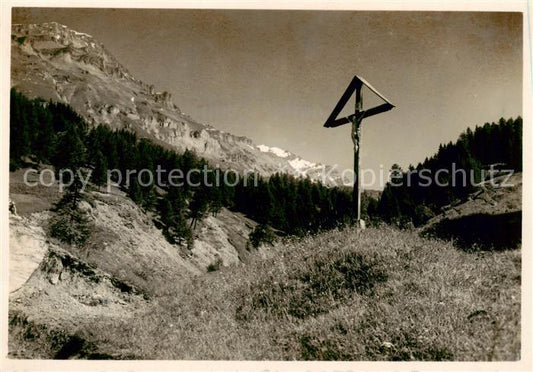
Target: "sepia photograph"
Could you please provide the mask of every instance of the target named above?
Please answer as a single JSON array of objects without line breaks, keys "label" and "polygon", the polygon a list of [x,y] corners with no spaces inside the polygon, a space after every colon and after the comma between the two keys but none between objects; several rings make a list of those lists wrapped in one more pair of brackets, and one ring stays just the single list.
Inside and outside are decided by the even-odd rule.
[{"label": "sepia photograph", "polygon": [[523,297],[523,250],[522,244],[523,172],[527,166],[523,118],[532,103],[524,97],[527,45],[528,15],[519,10],[412,10],[180,8],[178,1],[173,8],[56,7],[14,6],[2,9],[10,13],[9,55],[2,55],[9,71],[2,104],[6,140],[5,204],[6,268],[6,360],[49,360],[440,362],[515,362],[525,361]]}]

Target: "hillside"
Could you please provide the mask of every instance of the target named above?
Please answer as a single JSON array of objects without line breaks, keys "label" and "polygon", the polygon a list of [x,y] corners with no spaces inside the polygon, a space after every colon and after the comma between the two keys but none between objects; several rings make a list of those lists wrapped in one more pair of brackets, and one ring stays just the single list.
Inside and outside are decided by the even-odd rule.
[{"label": "hillside", "polygon": [[309,161],[282,149],[262,145],[256,146],[250,139],[221,131],[209,125],[200,123],[181,111],[172,101],[171,95],[167,92],[160,92],[154,87],[135,78],[96,40],[89,35],[72,30],[63,25],[53,22],[41,24],[12,25],[11,62],[11,86],[28,97],[56,101],[69,105],[92,125],[105,124],[114,129],[125,128],[134,131],[141,137],[146,137],[177,151],[192,150],[215,165],[240,171],[255,170],[265,176],[278,172],[286,172],[293,175],[304,175],[314,179],[321,178],[323,170],[334,179],[340,177],[337,171],[330,172],[331,167]]},{"label": "hillside", "polygon": [[[93,233],[92,238],[81,250],[69,245],[62,244],[63,249],[69,250],[89,264],[100,267],[119,277],[127,276],[131,284],[155,291],[160,281],[169,281],[204,272],[208,265],[220,259],[222,265],[231,265],[247,260],[249,253],[246,247],[249,234],[257,224],[241,214],[224,209],[215,217],[211,215],[200,221],[195,231],[195,240],[192,247],[173,245],[166,240],[160,229],[155,227],[152,214],[143,210],[126,196],[124,192],[114,188],[111,194],[94,189],[86,194],[86,201],[81,203],[80,208],[86,211],[90,217]],[[23,175],[26,169],[22,169],[10,174],[10,198],[17,213],[10,215],[10,234],[12,259],[16,262],[29,260],[25,253],[38,255],[32,260],[38,264],[46,251],[51,238],[46,234],[49,218],[55,213],[49,209],[61,198],[57,183],[52,187],[37,186],[31,187],[23,184]],[[19,270],[14,266],[14,276],[19,275]],[[16,255],[21,255],[21,260],[15,259]]]},{"label": "hillside", "polygon": [[[470,253],[456,249],[452,244],[421,238],[415,233],[382,227],[368,229],[363,232],[351,229],[330,232],[294,241],[288,240],[254,258],[246,266],[234,266],[196,278],[185,278],[179,282],[161,282],[160,295],[147,299],[133,292],[119,292],[104,272],[79,273],[81,265],[69,265],[75,269],[65,270],[66,253],[51,253],[25,286],[11,295],[10,356],[18,357],[185,359],[358,360],[514,360],[520,359],[520,250]],[[59,281],[50,280],[50,260],[62,257],[63,270]],[[53,308],[62,323],[53,323],[49,317]],[[58,337],[54,325],[68,328]],[[95,277],[103,278],[96,284],[91,284]],[[87,298],[87,288],[92,288]]]},{"label": "hillside", "polygon": [[[49,230],[50,221],[56,214],[52,207],[61,197],[58,184],[48,187],[40,185],[31,187],[23,183],[25,169],[10,173],[10,271],[9,275],[10,353],[11,357],[61,357],[61,348],[69,343],[79,327],[92,326],[103,319],[118,321],[129,319],[155,299],[176,291],[195,277],[204,273],[209,265],[225,266],[238,265],[249,260],[252,253],[261,254],[262,249],[247,250],[248,235],[257,223],[239,214],[223,209],[215,216],[208,216],[197,225],[193,245],[189,247],[169,243],[160,229],[155,227],[152,214],[142,209],[127,197],[124,192],[114,188],[111,193],[101,192],[94,187],[87,191],[79,207],[87,213],[92,233],[90,239],[82,246],[66,244],[51,237]],[[21,339],[26,342],[23,348],[17,347],[17,327],[25,328]]]},{"label": "hillside", "polygon": [[429,220],[425,225],[420,228],[423,234],[449,240],[453,239],[456,245],[466,250],[501,250],[519,247],[521,243],[522,221],[522,173],[518,172],[509,177],[505,176],[499,176],[489,181],[482,183],[475,192],[469,195],[464,201],[460,201],[442,208],[442,213]]},{"label": "hillside", "polygon": [[[519,174],[522,170],[523,123],[521,117],[502,119],[473,128],[468,127],[455,142],[440,144],[437,152],[415,166],[411,166],[404,172],[398,164],[393,164],[394,180],[386,184],[380,200],[380,216],[387,222],[401,225],[412,224],[420,226],[425,224],[445,207],[465,202],[469,198],[479,199],[479,196],[491,198],[489,194],[500,187],[490,187],[491,179],[500,178],[504,181],[506,173]],[[470,206],[478,205],[485,211],[483,203],[469,203]],[[503,189],[514,191],[505,184]],[[487,185],[491,190],[487,194]]]}]

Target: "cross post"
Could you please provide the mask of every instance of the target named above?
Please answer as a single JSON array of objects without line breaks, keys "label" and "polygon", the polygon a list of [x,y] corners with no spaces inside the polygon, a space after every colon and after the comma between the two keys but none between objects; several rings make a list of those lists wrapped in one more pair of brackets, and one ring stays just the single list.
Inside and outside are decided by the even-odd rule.
[{"label": "cross post", "polygon": [[[362,120],[366,117],[368,117],[390,110],[394,107],[389,101],[367,82],[362,78],[355,75],[351,82],[325,123],[324,127],[335,127],[349,123],[352,123],[351,135],[354,146],[354,173],[353,196],[353,214],[356,220],[357,226],[363,229],[365,228],[365,224],[361,217],[361,190],[360,167],[360,152],[362,140],[361,129]],[[363,85],[368,87],[374,93],[386,102],[385,103],[367,110],[363,110],[363,100],[362,89]],[[337,117],[355,91],[355,113],[344,118],[337,118]]]},{"label": "cross post", "polygon": [[354,175],[353,198],[354,215],[357,221],[361,221],[361,184],[359,175],[360,165],[360,151],[362,139],[361,134],[362,114],[362,105],[363,101],[362,92],[362,85],[356,89],[355,114],[352,123],[352,140],[354,144]]}]

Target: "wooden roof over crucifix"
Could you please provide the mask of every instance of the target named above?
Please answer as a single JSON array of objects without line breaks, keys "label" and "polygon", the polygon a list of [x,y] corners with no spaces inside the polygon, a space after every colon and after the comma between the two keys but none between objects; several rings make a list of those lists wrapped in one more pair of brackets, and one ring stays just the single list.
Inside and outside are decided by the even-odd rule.
[{"label": "wooden roof over crucifix", "polygon": [[360,114],[361,115],[360,119],[372,116],[384,112],[388,111],[395,107],[394,105],[363,78],[355,75],[323,126],[330,128],[353,122],[356,113],[343,118],[337,118],[337,117],[343,109],[350,98],[356,90],[360,90],[364,85],[384,101],[384,103],[367,110],[363,110]]}]

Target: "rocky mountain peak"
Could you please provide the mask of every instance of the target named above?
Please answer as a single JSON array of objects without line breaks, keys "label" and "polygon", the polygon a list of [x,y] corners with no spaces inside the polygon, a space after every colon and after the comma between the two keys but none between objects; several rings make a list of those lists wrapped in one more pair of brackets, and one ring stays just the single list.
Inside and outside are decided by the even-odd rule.
[{"label": "rocky mountain peak", "polygon": [[35,52],[45,57],[52,59],[74,60],[96,68],[109,75],[125,79],[132,78],[131,74],[106,50],[102,44],[97,42],[91,35],[73,30],[64,25],[54,22],[38,24],[15,24],[12,28],[12,39],[20,43],[22,48],[31,49]]}]

